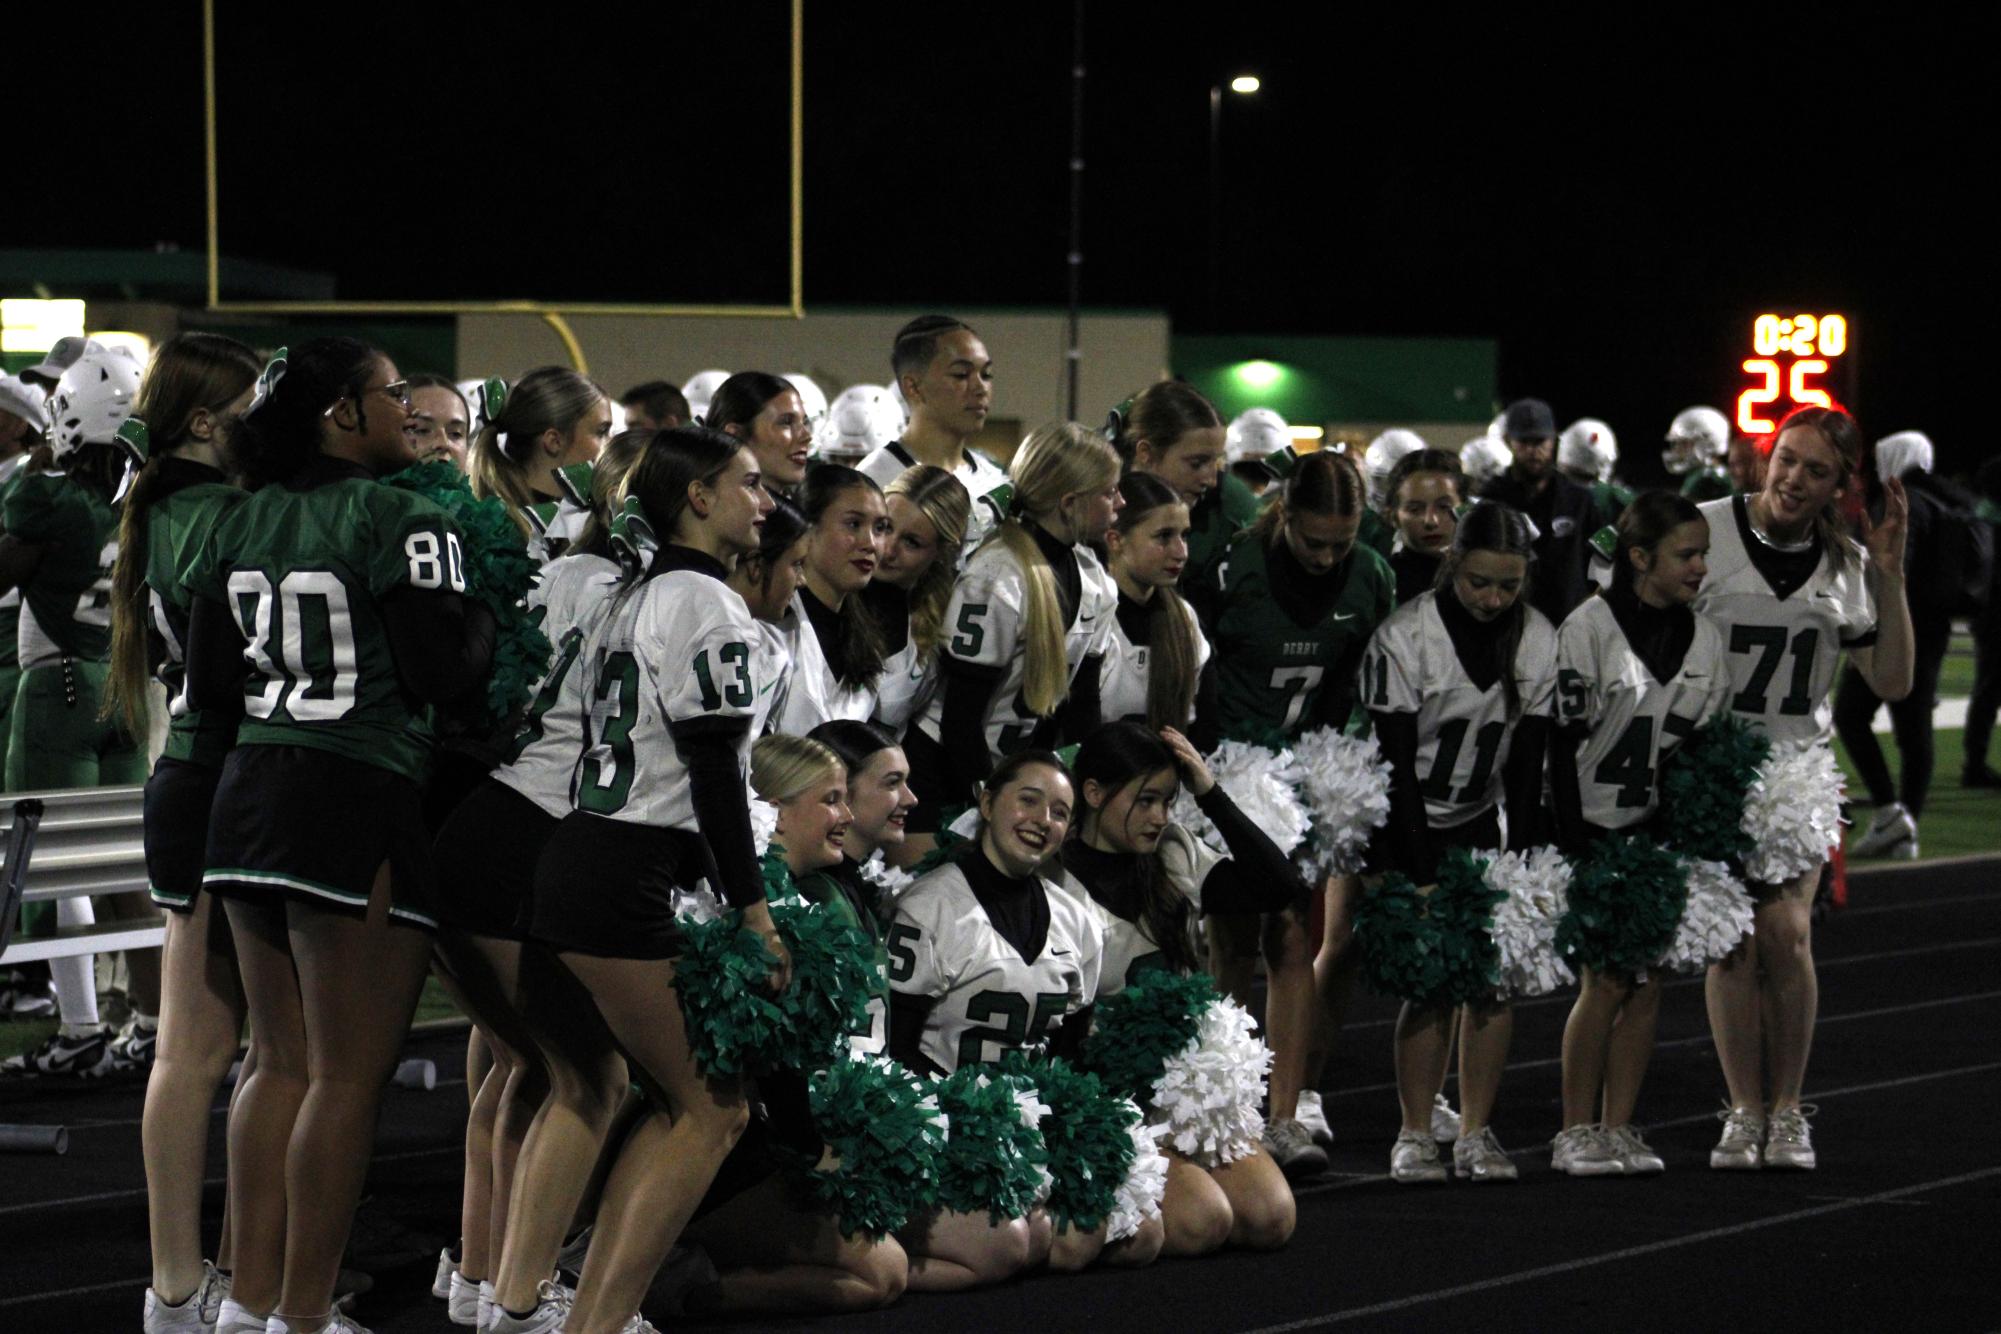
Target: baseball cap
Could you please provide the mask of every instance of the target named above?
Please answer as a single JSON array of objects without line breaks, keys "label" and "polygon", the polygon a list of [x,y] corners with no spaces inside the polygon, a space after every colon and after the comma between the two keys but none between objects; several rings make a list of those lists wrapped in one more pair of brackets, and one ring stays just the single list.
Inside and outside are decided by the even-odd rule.
[{"label": "baseball cap", "polygon": [[1525,440],[1554,439],[1557,433],[1553,412],[1545,401],[1534,398],[1525,398],[1509,405],[1505,411],[1502,431],[1504,438]]},{"label": "baseball cap", "polygon": [[46,389],[53,389],[65,371],[79,359],[90,345],[91,340],[82,336],[65,336],[57,341],[48,351],[41,363],[20,372],[20,378],[31,385],[39,385]]},{"label": "baseball cap", "polygon": [[38,434],[47,432],[49,422],[46,396],[39,386],[25,382],[22,376],[0,376],[0,410],[25,420]]}]

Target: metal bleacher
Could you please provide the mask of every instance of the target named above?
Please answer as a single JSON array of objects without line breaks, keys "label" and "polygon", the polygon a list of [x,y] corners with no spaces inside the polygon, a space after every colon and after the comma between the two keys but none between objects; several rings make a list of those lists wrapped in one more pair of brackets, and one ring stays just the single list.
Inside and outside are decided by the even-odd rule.
[{"label": "metal bleacher", "polygon": [[[148,883],[143,848],[143,788],[134,786],[0,795],[0,881],[8,885],[8,898],[0,904],[0,965],[162,945],[164,925],[110,920],[89,926],[58,928],[54,935],[21,940],[14,916],[21,906],[12,901],[12,884],[19,879],[21,903],[145,891]],[[21,802],[38,801],[43,810],[21,878],[4,863]]]}]

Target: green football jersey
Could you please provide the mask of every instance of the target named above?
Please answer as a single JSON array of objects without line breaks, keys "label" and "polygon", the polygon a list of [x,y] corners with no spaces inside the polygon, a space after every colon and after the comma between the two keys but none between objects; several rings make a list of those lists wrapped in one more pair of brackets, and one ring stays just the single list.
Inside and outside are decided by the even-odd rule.
[{"label": "green football jersey", "polygon": [[246,493],[223,482],[219,471],[169,458],[160,465],[170,470],[163,480],[178,487],[156,501],[147,516],[146,582],[151,615],[153,672],[169,696],[169,726],[164,752],[165,757],[217,767],[236,740],[234,715],[219,723],[212,716],[205,725],[201,712],[190,707],[186,694],[185,648],[192,601],[184,576],[196,564],[216,524],[232,507],[246,499]]},{"label": "green football jersey", "polygon": [[1698,503],[1726,497],[1736,493],[1727,471],[1718,467],[1707,467],[1691,472],[1685,479],[1681,488],[1682,495]]},{"label": "green football jersey", "polygon": [[1597,526],[1616,525],[1620,516],[1635,498],[1635,493],[1628,488],[1611,482],[1598,482],[1591,485],[1594,508],[1597,516]]},{"label": "green football jersey", "polygon": [[465,583],[459,535],[449,515],[429,499],[351,474],[304,491],[269,484],[222,514],[186,574],[189,592],[229,606],[246,640],[247,679],[238,745],[298,745],[323,749],[421,781],[433,741],[421,707],[402,688],[380,605],[383,598],[403,589],[464,591]]},{"label": "green football jersey", "polygon": [[[14,588],[0,596],[0,676],[18,670],[18,627],[22,600],[19,588]],[[0,514],[4,514],[5,499],[10,494],[16,481],[21,474],[19,470],[26,456],[17,456],[0,465]],[[14,683],[10,679],[5,683],[10,686]]]},{"label": "green football jersey", "polygon": [[1233,540],[1255,520],[1260,506],[1259,497],[1239,478],[1226,472],[1220,485],[1206,492],[1190,513],[1191,527],[1187,540],[1188,554],[1178,586],[1187,597],[1214,602],[1212,594],[1220,590],[1221,572]]},{"label": "green football jersey", "polygon": [[18,637],[20,664],[24,669],[56,662],[65,656],[90,661],[109,660],[111,571],[116,555],[117,512],[98,496],[56,471],[19,476],[0,504],[0,523],[18,540],[42,547],[42,555],[23,587]]},{"label": "green football jersey", "polygon": [[1346,561],[1343,587],[1327,615],[1314,625],[1300,625],[1273,598],[1266,547],[1248,533],[1233,546],[1224,574],[1224,597],[1213,640],[1219,733],[1225,738],[1270,744],[1303,732],[1324,689],[1352,696],[1353,684],[1345,668],[1357,658],[1376,627],[1394,608],[1395,575],[1382,555],[1358,542]]},{"label": "green football jersey", "polygon": [[1391,555],[1394,549],[1396,530],[1393,524],[1381,514],[1372,508],[1364,508],[1357,534],[1357,545],[1372,551],[1386,559]]}]

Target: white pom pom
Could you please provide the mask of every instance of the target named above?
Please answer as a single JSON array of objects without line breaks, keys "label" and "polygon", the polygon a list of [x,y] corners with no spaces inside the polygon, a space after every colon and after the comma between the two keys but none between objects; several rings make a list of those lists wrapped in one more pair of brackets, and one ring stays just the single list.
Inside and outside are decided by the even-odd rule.
[{"label": "white pom pom", "polygon": [[1329,875],[1350,873],[1360,868],[1373,831],[1388,821],[1390,767],[1374,737],[1350,738],[1334,728],[1322,728],[1296,739],[1292,751],[1300,772],[1300,797],[1312,817],[1311,836],[1300,860],[1310,882]]},{"label": "white pom pom", "polygon": [[1484,878],[1489,887],[1508,896],[1494,907],[1491,932],[1501,955],[1499,999],[1545,995],[1575,982],[1575,975],[1554,947],[1556,927],[1567,910],[1572,867],[1554,847],[1538,847],[1526,853],[1512,852],[1493,855]]},{"label": "white pom pom", "polygon": [[1170,1058],[1154,1083],[1151,1102],[1157,1117],[1164,1122],[1165,1142],[1179,1154],[1206,1166],[1223,1164],[1248,1155],[1259,1145],[1265,1122],[1260,1111],[1272,1058],[1271,1050],[1256,1036],[1252,1017],[1234,1001],[1222,997],[1199,1018],[1196,1034],[1182,1050]]},{"label": "white pom pom", "polygon": [[909,872],[887,865],[881,849],[876,849],[859,869],[862,876],[881,890],[881,900],[885,912],[894,906],[897,899],[915,880]]},{"label": "white pom pom", "polygon": [[1698,973],[1728,955],[1753,928],[1754,903],[1746,888],[1724,863],[1687,859],[1687,903],[1673,940],[1658,962],[1665,968],[1684,973]]},{"label": "white pom pom", "polygon": [[1790,881],[1825,863],[1830,849],[1840,842],[1839,812],[1844,783],[1831,749],[1823,745],[1775,744],[1772,755],[1749,789],[1740,828],[1757,844],[1744,865],[1747,879],[1768,885]]},{"label": "white pom pom", "polygon": [[778,819],[777,807],[752,792],[749,799],[749,807],[756,855],[760,860],[766,855],[775,832]]},{"label": "white pom pom", "polygon": [[1134,1235],[1147,1220],[1159,1217],[1169,1169],[1168,1159],[1158,1149],[1155,1136],[1163,1127],[1146,1125],[1136,1106],[1128,1101],[1136,1113],[1129,1132],[1135,1149],[1132,1167],[1116,1192],[1114,1205],[1107,1222],[1107,1243],[1118,1242]]},{"label": "white pom pom", "polygon": [[[1224,741],[1206,761],[1217,782],[1244,815],[1266,833],[1283,852],[1290,854],[1304,840],[1310,820],[1293,789],[1301,774],[1291,752],[1235,741]],[[1229,855],[1227,844],[1184,786],[1177,796],[1170,817],[1221,855]]]}]

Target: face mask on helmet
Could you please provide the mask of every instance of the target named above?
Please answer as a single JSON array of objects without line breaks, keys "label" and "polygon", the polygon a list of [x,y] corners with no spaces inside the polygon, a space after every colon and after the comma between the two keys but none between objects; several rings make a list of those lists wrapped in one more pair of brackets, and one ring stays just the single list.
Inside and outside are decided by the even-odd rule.
[{"label": "face mask on helmet", "polygon": [[787,373],[780,377],[794,388],[801,400],[807,426],[812,435],[817,438],[829,412],[829,403],[824,393],[811,378],[799,373]]},{"label": "face mask on helmet", "polygon": [[1390,428],[1372,439],[1363,454],[1363,465],[1371,507],[1380,508],[1386,501],[1386,492],[1389,476],[1401,459],[1427,447],[1423,439],[1413,432],[1400,428]]},{"label": "face mask on helmet", "polygon": [[1460,460],[1462,469],[1471,482],[1477,487],[1506,471],[1512,462],[1512,452],[1504,442],[1493,436],[1481,436],[1468,441],[1461,447]]},{"label": "face mask on helmet", "polygon": [[57,467],[63,467],[87,444],[112,444],[123,421],[130,415],[144,369],[139,357],[126,345],[94,345],[63,373],[49,402],[51,448]]},{"label": "face mask on helmet", "polygon": [[1681,477],[1702,467],[1716,465],[1727,455],[1729,438],[1728,420],[1715,408],[1696,406],[1684,410],[1676,416],[1670,426],[1662,456],[1664,465],[1671,474]]},{"label": "face mask on helmet", "polygon": [[682,393],[688,402],[692,418],[705,421],[711,399],[716,391],[729,377],[730,372],[719,370],[704,370],[693,376],[682,388]]},{"label": "face mask on helmet", "polygon": [[1227,463],[1260,461],[1291,444],[1290,430],[1284,419],[1274,410],[1255,407],[1237,416],[1226,429],[1225,450]]},{"label": "face mask on helmet", "polygon": [[898,439],[904,424],[903,412],[885,387],[858,383],[842,391],[827,410],[815,437],[815,453],[820,457],[835,461],[860,458]]}]

